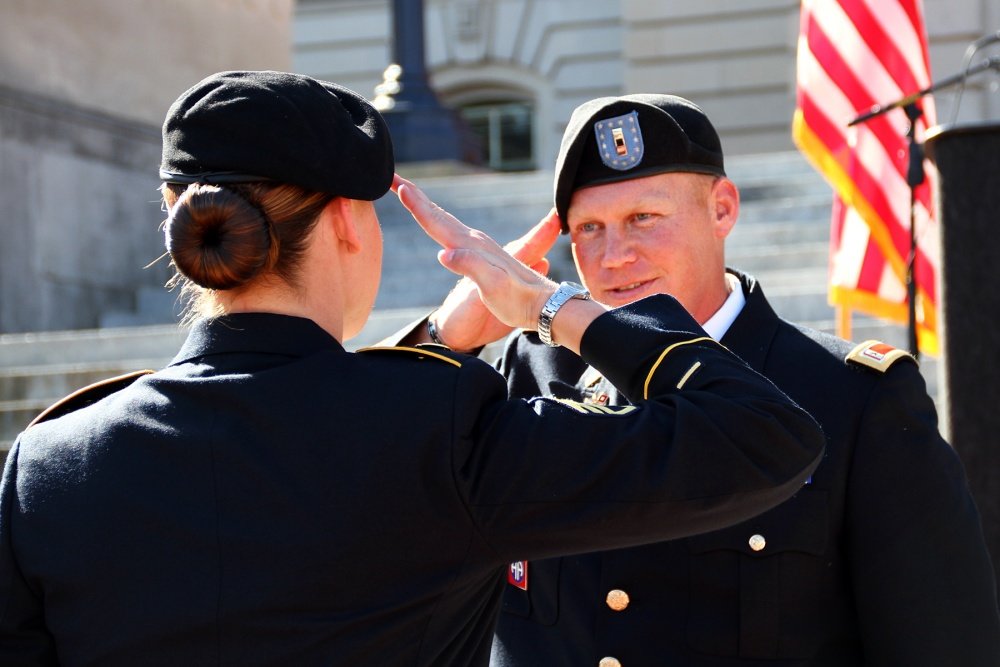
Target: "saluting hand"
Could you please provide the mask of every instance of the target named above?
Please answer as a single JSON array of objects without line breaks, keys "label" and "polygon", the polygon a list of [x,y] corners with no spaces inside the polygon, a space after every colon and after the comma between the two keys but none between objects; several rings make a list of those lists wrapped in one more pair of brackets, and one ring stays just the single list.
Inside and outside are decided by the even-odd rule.
[{"label": "saluting hand", "polygon": [[[450,300],[465,308],[464,316],[467,322],[481,322],[477,330],[464,333],[465,342],[500,329],[499,338],[512,327],[535,328],[539,314],[545,302],[557,287],[555,283],[521,262],[482,231],[470,228],[429,200],[427,196],[411,182],[397,175],[391,188],[428,235],[443,247],[437,258],[448,269],[469,279]],[[551,212],[536,228],[507,247],[547,271],[547,263],[542,256],[556,239],[559,229],[558,218]],[[489,340],[465,346],[456,341],[463,335],[461,316],[449,324],[447,342],[459,349],[470,349]],[[480,310],[485,305],[481,318],[474,312],[478,302]]]}]

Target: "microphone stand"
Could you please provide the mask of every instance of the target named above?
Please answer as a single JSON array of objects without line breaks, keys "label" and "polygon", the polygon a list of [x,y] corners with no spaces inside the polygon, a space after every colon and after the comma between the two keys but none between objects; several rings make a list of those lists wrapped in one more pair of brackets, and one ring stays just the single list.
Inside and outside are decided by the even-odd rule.
[{"label": "microphone stand", "polygon": [[872,106],[868,111],[859,115],[848,123],[848,127],[860,124],[902,106],[909,120],[906,136],[908,140],[908,161],[907,182],[910,188],[910,244],[905,277],[908,306],[908,342],[911,354],[919,359],[919,349],[917,341],[916,308],[916,282],[914,272],[917,248],[915,226],[916,188],[925,181],[925,173],[923,165],[924,155],[922,144],[916,140],[915,131],[916,123],[923,113],[916,101],[928,94],[964,82],[968,77],[988,69],[1000,70],[1000,57],[993,56],[965,69],[962,73],[945,78],[925,88],[889,104]]},{"label": "microphone stand", "polygon": [[993,56],[978,63],[959,74],[942,79],[925,88],[889,104],[883,105],[875,104],[866,112],[859,115],[847,124],[850,127],[869,120],[896,108],[902,107],[915,102],[926,95],[962,82],[973,75],[988,69],[994,69],[1000,72],[1000,56]]}]

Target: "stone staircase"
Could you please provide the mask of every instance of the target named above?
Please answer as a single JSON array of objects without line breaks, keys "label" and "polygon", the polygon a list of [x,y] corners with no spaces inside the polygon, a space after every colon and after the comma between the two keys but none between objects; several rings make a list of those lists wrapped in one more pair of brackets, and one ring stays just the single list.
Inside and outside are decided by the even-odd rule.
[{"label": "stone staircase", "polygon": [[[830,189],[797,152],[733,157],[726,168],[742,192],[741,217],[729,240],[727,262],[755,275],[762,283],[770,301],[781,316],[828,332],[835,331],[834,310],[826,301]],[[0,459],[18,433],[42,409],[75,389],[101,379],[143,368],[160,368],[170,360],[186,334],[177,324],[103,328],[99,330],[0,335]],[[436,263],[436,248],[392,195],[376,203],[385,236],[383,279],[374,313],[363,333],[347,344],[351,350],[375,342],[438,305],[457,278]],[[552,173],[544,171],[519,174],[479,174],[415,179],[434,200],[469,224],[481,228],[501,242],[515,238],[551,208]],[[878,338],[900,347],[906,347],[906,327],[856,314],[851,339]],[[553,278],[562,279],[575,277],[567,241],[563,237],[550,256]],[[937,393],[937,360],[924,357],[922,366],[932,397]],[[171,321],[170,299],[160,299],[166,305],[162,321]],[[490,346],[483,356],[495,354],[498,346]]]}]

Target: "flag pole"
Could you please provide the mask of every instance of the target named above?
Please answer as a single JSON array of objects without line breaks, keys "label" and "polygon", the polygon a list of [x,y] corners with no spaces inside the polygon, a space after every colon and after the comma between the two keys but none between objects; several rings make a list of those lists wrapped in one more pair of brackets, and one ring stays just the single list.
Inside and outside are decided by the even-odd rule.
[{"label": "flag pole", "polygon": [[845,340],[852,340],[852,309],[842,304],[837,306],[835,310],[836,320],[836,335]]},{"label": "flag pole", "polygon": [[925,181],[925,171],[923,166],[924,152],[922,144],[916,140],[915,133],[916,123],[922,114],[922,109],[914,102],[905,105],[904,109],[910,122],[906,135],[908,140],[909,158],[907,181],[910,188],[910,244],[906,272],[906,281],[908,308],[909,347],[912,355],[919,360],[916,312],[916,289],[915,266],[917,250],[915,227],[915,211],[917,202],[916,188]]}]

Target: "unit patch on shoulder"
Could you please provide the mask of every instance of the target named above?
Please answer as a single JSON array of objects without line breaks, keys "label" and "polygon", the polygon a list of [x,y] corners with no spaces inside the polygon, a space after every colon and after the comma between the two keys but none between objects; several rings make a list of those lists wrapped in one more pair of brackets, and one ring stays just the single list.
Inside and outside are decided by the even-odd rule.
[{"label": "unit patch on shoulder", "polygon": [[80,389],[65,397],[49,407],[35,417],[26,428],[30,428],[37,424],[57,418],[90,405],[125,388],[133,383],[136,379],[155,372],[151,370],[141,370],[100,381]]},{"label": "unit patch on shoulder", "polygon": [[917,364],[916,359],[908,353],[877,340],[868,340],[856,346],[844,359],[848,362],[868,367],[884,373],[897,361],[901,359],[907,359]]},{"label": "unit patch on shoulder", "polygon": [[448,363],[457,367],[462,367],[461,357],[468,356],[453,352],[448,348],[444,346],[433,344],[428,344],[415,347],[402,346],[386,347],[371,347],[361,348],[356,351],[358,353],[382,353],[387,352],[408,354],[420,358],[427,358],[434,359]]},{"label": "unit patch on shoulder", "polygon": [[508,573],[508,584],[520,589],[526,591],[528,587],[528,561],[516,561],[509,564]]}]

